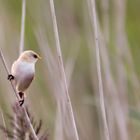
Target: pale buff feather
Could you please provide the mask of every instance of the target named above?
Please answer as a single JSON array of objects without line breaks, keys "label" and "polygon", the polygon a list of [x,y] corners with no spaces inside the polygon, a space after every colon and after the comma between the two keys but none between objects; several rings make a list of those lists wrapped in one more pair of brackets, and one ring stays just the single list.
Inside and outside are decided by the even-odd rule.
[{"label": "pale buff feather", "polygon": [[17,90],[17,91],[22,92],[23,92],[28,88],[32,81],[34,77],[35,71],[35,65],[33,63],[29,63],[24,61],[20,61],[20,63],[18,60],[14,62],[12,66],[12,70],[11,73],[14,77],[14,83]]},{"label": "pale buff feather", "polygon": [[34,52],[30,50],[28,51],[24,51],[19,57],[13,64],[11,69],[11,73],[14,77],[14,81],[13,81],[17,91],[20,92],[24,92],[30,85],[34,77],[35,73],[35,64],[37,61],[37,60],[41,58],[39,55]]}]

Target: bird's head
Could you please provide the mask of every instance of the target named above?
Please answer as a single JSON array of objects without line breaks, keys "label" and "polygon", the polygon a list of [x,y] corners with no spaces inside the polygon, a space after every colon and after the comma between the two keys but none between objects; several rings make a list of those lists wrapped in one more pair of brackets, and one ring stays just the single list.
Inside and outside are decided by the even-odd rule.
[{"label": "bird's head", "polygon": [[41,58],[38,54],[31,50],[27,50],[27,51],[22,52],[20,56],[19,57],[20,60],[25,61],[31,63],[36,63],[38,59],[42,59]]}]

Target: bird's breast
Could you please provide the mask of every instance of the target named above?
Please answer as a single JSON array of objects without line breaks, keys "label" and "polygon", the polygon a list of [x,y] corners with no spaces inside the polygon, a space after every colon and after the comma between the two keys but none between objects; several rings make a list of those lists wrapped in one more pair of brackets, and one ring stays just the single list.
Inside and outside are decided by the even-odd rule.
[{"label": "bird's breast", "polygon": [[30,73],[34,73],[35,71],[35,65],[33,63],[23,62],[19,65],[22,65],[20,67],[21,71],[27,73],[25,72]]},{"label": "bird's breast", "polygon": [[35,70],[35,65],[33,63],[23,62],[15,61],[15,62],[12,67],[12,74],[15,78],[15,86],[17,86],[17,88],[21,90],[25,90],[30,84],[34,76]]},{"label": "bird's breast", "polygon": [[13,72],[15,76],[17,74],[21,76],[29,75],[35,73],[35,65],[32,63],[24,62],[20,62],[18,61],[14,63],[12,67],[12,74]]}]

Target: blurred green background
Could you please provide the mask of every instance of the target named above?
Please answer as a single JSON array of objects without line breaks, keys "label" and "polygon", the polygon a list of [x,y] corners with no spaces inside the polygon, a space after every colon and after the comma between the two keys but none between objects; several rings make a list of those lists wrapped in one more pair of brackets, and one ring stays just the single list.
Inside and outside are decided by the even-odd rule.
[{"label": "blurred green background", "polygon": [[[99,41],[101,61],[102,75],[104,94],[105,105],[110,136],[111,140],[140,140],[140,134],[140,68],[139,64],[140,56],[140,19],[139,15],[140,9],[140,0],[96,0],[96,8],[98,21]],[[63,58],[69,89],[69,93],[71,98],[76,120],[77,127],[80,140],[104,140],[103,124],[101,114],[100,103],[99,99],[97,70],[94,37],[94,32],[92,24],[92,7],[87,5],[87,1],[83,0],[56,0],[54,1]],[[57,115],[57,101],[60,96],[61,98],[61,90],[59,90],[59,73],[57,67],[55,42],[49,0],[27,0],[26,6],[25,45],[25,50],[30,49],[39,53],[44,58],[36,64],[36,77],[27,93],[30,93],[26,101],[30,111],[37,120],[41,118],[43,121],[44,130],[48,130],[50,140],[55,138],[55,130],[57,123],[56,119]],[[0,0],[0,45],[3,51],[8,67],[10,68],[14,60],[18,57],[19,53],[20,28],[21,24],[21,16],[22,0]],[[2,63],[0,63],[0,105],[3,113],[12,113],[12,109],[11,105],[15,102],[15,97],[9,83],[4,69]],[[69,134],[65,133],[64,140],[72,140],[72,127],[66,127]],[[0,133],[2,138],[3,133]],[[2,118],[0,121],[2,124]]]}]

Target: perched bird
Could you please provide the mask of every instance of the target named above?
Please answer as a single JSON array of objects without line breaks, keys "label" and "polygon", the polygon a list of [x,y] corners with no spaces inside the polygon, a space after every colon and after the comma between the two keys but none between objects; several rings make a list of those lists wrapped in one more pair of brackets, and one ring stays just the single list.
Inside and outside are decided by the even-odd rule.
[{"label": "perched bird", "polygon": [[8,80],[12,80],[15,87],[18,92],[19,95],[21,99],[19,102],[21,107],[24,102],[25,95],[24,91],[25,93],[26,90],[30,85],[34,77],[35,73],[35,64],[39,58],[40,60],[41,58],[38,54],[31,50],[26,50],[28,51],[24,51],[19,57],[12,65],[11,69],[11,73],[12,74],[8,75]]}]

